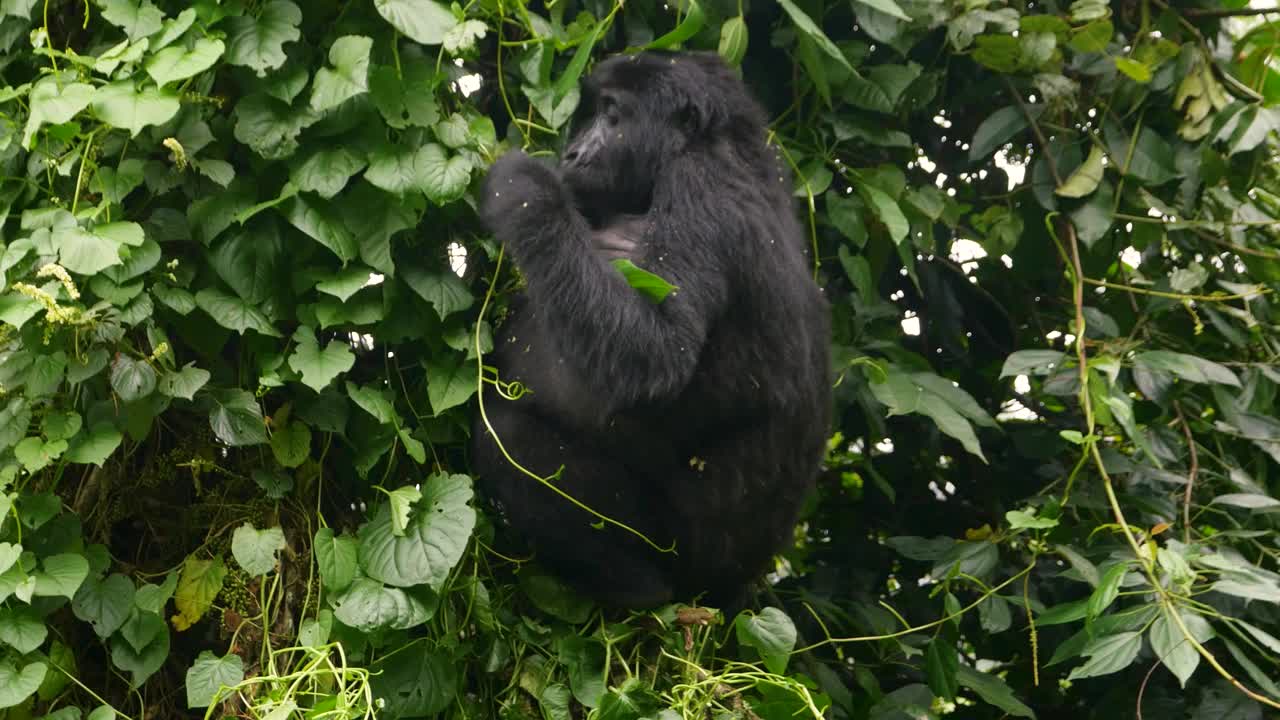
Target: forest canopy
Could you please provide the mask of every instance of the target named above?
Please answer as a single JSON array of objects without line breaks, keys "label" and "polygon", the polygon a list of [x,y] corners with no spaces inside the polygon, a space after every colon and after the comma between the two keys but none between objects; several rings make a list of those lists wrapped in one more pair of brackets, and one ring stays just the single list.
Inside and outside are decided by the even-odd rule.
[{"label": "forest canopy", "polygon": [[[1252,720],[1280,713],[1280,309],[1280,178],[1275,129],[1280,128],[1280,10],[1248,1],[758,0],[471,0],[0,0],[0,720],[204,717],[681,720],[1125,717]],[[465,451],[479,387],[502,382],[484,360],[522,278],[477,218],[476,194],[490,164],[511,148],[552,158],[563,149],[586,74],[599,58],[646,48],[714,51],[737,70],[770,114],[768,141],[789,167],[814,275],[831,305],[834,418],[821,475],[789,547],[740,613],[684,602],[633,615],[602,610],[563,585],[498,533]],[[642,291],[661,279],[632,271]]]}]

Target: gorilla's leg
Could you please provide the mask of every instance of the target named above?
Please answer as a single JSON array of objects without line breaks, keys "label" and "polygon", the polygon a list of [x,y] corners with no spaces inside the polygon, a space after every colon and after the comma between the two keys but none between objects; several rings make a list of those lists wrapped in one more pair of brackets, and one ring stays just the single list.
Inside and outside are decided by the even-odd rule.
[{"label": "gorilla's leg", "polygon": [[[502,454],[478,415],[472,432],[478,433],[473,464],[488,470],[479,482],[517,533],[527,541],[544,565],[602,603],[625,607],[651,607],[669,601],[673,594],[668,558],[633,535],[611,525],[596,530],[599,520],[511,465]],[[624,468],[584,442],[568,438],[553,422],[490,393],[484,405],[490,421],[511,456],[526,468],[546,478],[564,465],[556,486],[590,508],[633,527],[660,545],[669,545],[671,533],[664,528],[665,509],[653,505],[653,493],[645,493]]]}]

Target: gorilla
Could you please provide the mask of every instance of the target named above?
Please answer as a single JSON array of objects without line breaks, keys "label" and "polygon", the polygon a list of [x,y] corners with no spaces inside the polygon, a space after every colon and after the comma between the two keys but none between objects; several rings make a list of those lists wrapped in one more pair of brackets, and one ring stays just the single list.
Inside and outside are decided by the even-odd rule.
[{"label": "gorilla", "polygon": [[[583,82],[574,135],[556,169],[513,150],[494,163],[483,186],[479,216],[514,257],[528,284],[498,335],[492,360],[503,382],[520,381],[530,392],[512,401],[487,386],[484,407],[497,439],[516,462],[553,482],[564,493],[635,532],[599,520],[511,465],[477,413],[472,436],[473,469],[502,518],[549,569],[607,606],[639,609],[700,596],[712,603],[734,603],[791,537],[802,500],[812,486],[823,455],[830,414],[829,320],[827,303],[812,278],[802,233],[793,212],[790,180],[766,140],[765,114],[733,72],[713,54],[648,52],[606,60]],[[626,258],[678,288],[659,303],[638,292],[609,261]]]}]

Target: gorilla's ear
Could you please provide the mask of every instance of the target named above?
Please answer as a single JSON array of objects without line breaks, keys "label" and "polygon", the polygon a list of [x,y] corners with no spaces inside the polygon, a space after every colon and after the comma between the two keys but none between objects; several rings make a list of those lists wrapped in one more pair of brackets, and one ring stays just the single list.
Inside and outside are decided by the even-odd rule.
[{"label": "gorilla's ear", "polygon": [[706,136],[722,125],[728,117],[724,110],[723,105],[712,91],[705,89],[691,93],[687,87],[680,94],[679,107],[675,117],[681,128],[689,138],[693,138]]}]

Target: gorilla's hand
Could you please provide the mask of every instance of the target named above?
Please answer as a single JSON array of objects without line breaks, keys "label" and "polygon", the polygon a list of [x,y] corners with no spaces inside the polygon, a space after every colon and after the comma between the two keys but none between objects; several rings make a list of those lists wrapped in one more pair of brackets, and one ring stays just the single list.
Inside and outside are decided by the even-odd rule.
[{"label": "gorilla's hand", "polygon": [[556,172],[519,150],[508,152],[493,164],[484,183],[481,197],[480,214],[485,225],[503,242],[519,245],[532,238],[531,230],[547,227],[557,223],[570,208],[569,192]]}]

